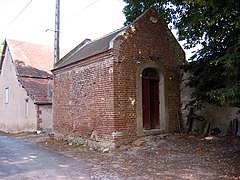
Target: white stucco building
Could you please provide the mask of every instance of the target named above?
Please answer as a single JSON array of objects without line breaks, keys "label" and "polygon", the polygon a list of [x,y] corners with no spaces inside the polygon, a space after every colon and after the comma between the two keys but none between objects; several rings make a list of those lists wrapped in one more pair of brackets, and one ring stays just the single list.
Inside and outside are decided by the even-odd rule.
[{"label": "white stucco building", "polygon": [[12,40],[5,40],[1,58],[0,61],[0,131],[12,133],[19,132],[30,132],[40,130],[44,130],[51,131],[53,125],[52,114],[52,93],[51,86],[52,76],[50,71],[53,67],[53,49],[45,46]]}]

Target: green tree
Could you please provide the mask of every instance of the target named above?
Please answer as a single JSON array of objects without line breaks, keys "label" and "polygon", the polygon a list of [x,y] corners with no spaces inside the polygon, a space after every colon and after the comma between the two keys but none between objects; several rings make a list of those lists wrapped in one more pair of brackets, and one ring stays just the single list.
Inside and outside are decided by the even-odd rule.
[{"label": "green tree", "polygon": [[167,0],[158,1],[154,0],[123,0],[128,4],[124,7],[123,12],[126,16],[126,20],[125,25],[127,25],[134,21],[137,17],[138,17],[146,10],[151,7],[154,7],[159,10],[159,11],[164,17],[167,22],[170,22],[171,20],[171,13],[172,9],[171,8],[167,8],[166,5],[171,4],[173,4]]},{"label": "green tree", "polygon": [[138,1],[134,0],[124,0],[127,4],[123,11],[125,14],[127,19],[126,24],[130,23],[144,11],[152,6],[158,9],[165,19],[167,23],[171,23],[178,32],[178,40],[185,42],[184,47],[186,49],[190,49],[195,47],[200,44],[202,48],[194,53],[187,64],[183,68],[191,73],[187,86],[195,88],[194,92],[192,94],[192,100],[189,105],[199,110],[205,103],[215,104],[219,105],[228,104],[232,106],[240,107],[240,12],[240,0],[229,0],[225,1],[221,0],[142,0]]}]

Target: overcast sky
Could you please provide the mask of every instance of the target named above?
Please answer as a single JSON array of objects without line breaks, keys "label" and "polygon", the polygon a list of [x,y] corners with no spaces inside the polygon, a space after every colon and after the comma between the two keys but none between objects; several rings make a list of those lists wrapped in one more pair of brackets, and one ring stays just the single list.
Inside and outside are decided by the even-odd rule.
[{"label": "overcast sky", "polygon": [[[68,49],[72,49],[85,39],[88,38],[93,40],[101,37],[122,27],[126,19],[122,11],[126,4],[121,0],[60,0],[60,5],[61,9],[60,14],[60,48]],[[55,11],[56,7],[56,0],[0,0],[0,43],[6,38],[24,41],[51,46],[54,46]],[[187,51],[187,58],[189,58],[191,50]]]},{"label": "overcast sky", "polygon": [[[60,46],[63,47],[73,48],[86,38],[95,39],[122,27],[125,21],[125,17],[122,11],[125,4],[122,0],[61,0],[60,24]],[[57,0],[0,0],[0,41],[2,41],[6,38],[20,40],[53,46],[54,42],[55,7]]]}]

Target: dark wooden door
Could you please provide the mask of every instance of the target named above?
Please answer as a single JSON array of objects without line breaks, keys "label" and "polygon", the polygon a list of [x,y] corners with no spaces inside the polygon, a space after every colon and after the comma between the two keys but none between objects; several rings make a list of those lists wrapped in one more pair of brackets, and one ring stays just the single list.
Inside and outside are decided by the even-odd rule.
[{"label": "dark wooden door", "polygon": [[159,79],[157,73],[152,69],[147,68],[147,69],[143,71],[142,82],[142,97],[143,121],[143,128],[146,130],[159,128],[160,127],[159,118]]},{"label": "dark wooden door", "polygon": [[143,87],[142,90],[142,95],[143,105],[142,103],[143,111],[143,128],[147,130],[151,128],[150,115],[150,92],[149,79],[147,77],[143,77],[142,82],[143,83],[142,86]]},{"label": "dark wooden door", "polygon": [[152,129],[156,129],[159,128],[159,98],[159,84],[158,80],[150,80],[150,112],[151,116],[150,114],[151,127]]}]

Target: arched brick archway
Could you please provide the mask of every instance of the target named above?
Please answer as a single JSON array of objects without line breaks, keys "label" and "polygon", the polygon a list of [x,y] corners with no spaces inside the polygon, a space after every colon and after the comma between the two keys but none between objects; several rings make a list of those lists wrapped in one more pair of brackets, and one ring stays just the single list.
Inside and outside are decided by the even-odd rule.
[{"label": "arched brick archway", "polygon": [[153,62],[147,64],[143,63],[138,67],[137,72],[137,80],[136,84],[137,96],[137,113],[136,111],[137,117],[137,132],[138,136],[141,136],[161,133],[168,132],[168,125],[169,121],[168,112],[168,105],[166,95],[167,94],[165,84],[165,71],[163,66]]}]

